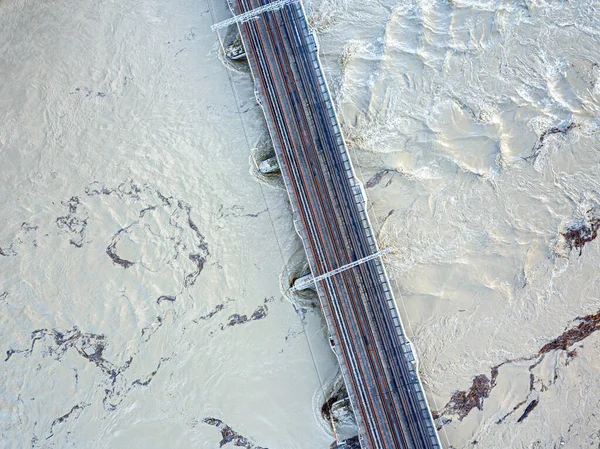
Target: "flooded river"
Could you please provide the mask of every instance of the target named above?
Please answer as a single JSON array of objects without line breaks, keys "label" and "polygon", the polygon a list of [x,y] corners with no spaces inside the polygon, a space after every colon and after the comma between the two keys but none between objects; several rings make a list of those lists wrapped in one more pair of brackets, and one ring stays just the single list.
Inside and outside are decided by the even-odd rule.
[{"label": "flooded river", "polygon": [[[54,1],[0,0],[0,351],[0,448],[89,448],[144,447],[282,449],[328,448],[334,436],[319,413],[325,391],[338,372],[319,310],[295,306],[281,293],[280,280],[302,267],[301,246],[294,231],[286,193],[277,182],[257,178],[251,155],[264,154],[265,126],[247,69],[222,63],[220,46],[209,25],[228,16],[225,1]],[[419,353],[421,375],[446,448],[591,448],[600,445],[599,399],[600,251],[595,237],[600,226],[600,22],[597,2],[409,1],[319,0],[305,5],[319,36],[321,56],[357,172],[367,189],[371,217],[382,247],[395,248],[385,258],[406,327]]]}]

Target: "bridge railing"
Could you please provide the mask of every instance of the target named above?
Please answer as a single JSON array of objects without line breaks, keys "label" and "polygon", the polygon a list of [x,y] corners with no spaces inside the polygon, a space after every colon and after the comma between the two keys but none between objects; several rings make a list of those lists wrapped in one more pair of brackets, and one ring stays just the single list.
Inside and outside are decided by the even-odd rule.
[{"label": "bridge railing", "polygon": [[[347,148],[340,128],[338,119],[318,55],[318,44],[314,34],[309,28],[303,8],[299,2],[288,7],[296,9],[300,25],[304,30],[306,39],[313,48],[309,53],[319,84],[325,108],[326,107],[345,171],[350,184],[354,188],[359,185],[359,189],[354,189],[354,197],[359,213],[361,223],[372,253],[378,252],[379,248],[373,233],[373,229],[366,208],[367,200],[364,195],[362,187],[355,174],[354,168],[348,154]],[[398,312],[397,306],[384,265],[380,259],[374,259],[368,263],[375,265],[394,326],[402,348],[403,353],[407,360],[413,387],[432,445],[441,448],[436,429],[418,372],[418,361],[414,351],[414,347],[407,337]]]}]

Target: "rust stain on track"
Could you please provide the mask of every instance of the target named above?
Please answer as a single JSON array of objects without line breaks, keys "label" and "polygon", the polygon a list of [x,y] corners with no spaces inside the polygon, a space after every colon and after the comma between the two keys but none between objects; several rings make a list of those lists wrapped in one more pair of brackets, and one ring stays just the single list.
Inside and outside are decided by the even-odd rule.
[{"label": "rust stain on track", "polygon": [[[315,277],[376,253],[378,249],[366,210],[364,190],[354,174],[318,58],[316,38],[310,30],[301,3],[295,2],[238,25],[254,80],[257,98],[263,110],[292,206],[296,228],[303,242],[312,273]],[[441,448],[419,378],[416,361],[412,346],[405,335],[382,261],[376,258],[318,282],[317,288],[323,310],[359,427],[359,439],[363,449]],[[255,9],[267,3],[259,0],[231,0],[230,5],[235,16]]]}]

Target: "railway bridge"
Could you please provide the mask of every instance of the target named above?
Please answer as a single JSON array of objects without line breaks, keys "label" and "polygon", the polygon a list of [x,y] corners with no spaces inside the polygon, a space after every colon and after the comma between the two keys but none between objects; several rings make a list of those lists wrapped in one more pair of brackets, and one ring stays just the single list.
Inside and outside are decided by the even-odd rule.
[{"label": "railway bridge", "polygon": [[441,447],[432,416],[419,378],[415,350],[406,336],[366,209],[366,196],[362,185],[355,175],[318,56],[318,41],[308,24],[303,5],[298,0],[228,0],[233,18],[213,26],[214,30],[237,24],[254,80],[256,97],[263,110],[292,207],[294,223],[305,249],[314,283],[331,337],[332,347],[338,359],[358,426],[358,438],[362,449],[435,449]]}]

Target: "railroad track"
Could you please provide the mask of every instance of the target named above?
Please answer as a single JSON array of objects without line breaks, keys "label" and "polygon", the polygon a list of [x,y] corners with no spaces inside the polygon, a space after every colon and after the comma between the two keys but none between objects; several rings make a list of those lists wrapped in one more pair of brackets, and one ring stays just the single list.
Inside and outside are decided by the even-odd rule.
[{"label": "railroad track", "polygon": [[[310,30],[301,3],[288,3],[275,10],[266,10],[267,0],[228,0],[235,16],[261,8],[263,12],[254,19],[237,23],[254,78],[257,99],[263,109],[294,213],[294,223],[303,243],[312,273],[315,277],[375,253],[378,249],[366,211],[366,200],[351,165],[318,58],[316,40]],[[404,333],[382,261],[376,258],[317,282],[316,287],[331,336],[332,347],[338,358],[359,429],[359,440],[363,449],[415,448],[420,449],[441,448],[434,424],[418,375],[413,348]]]}]

